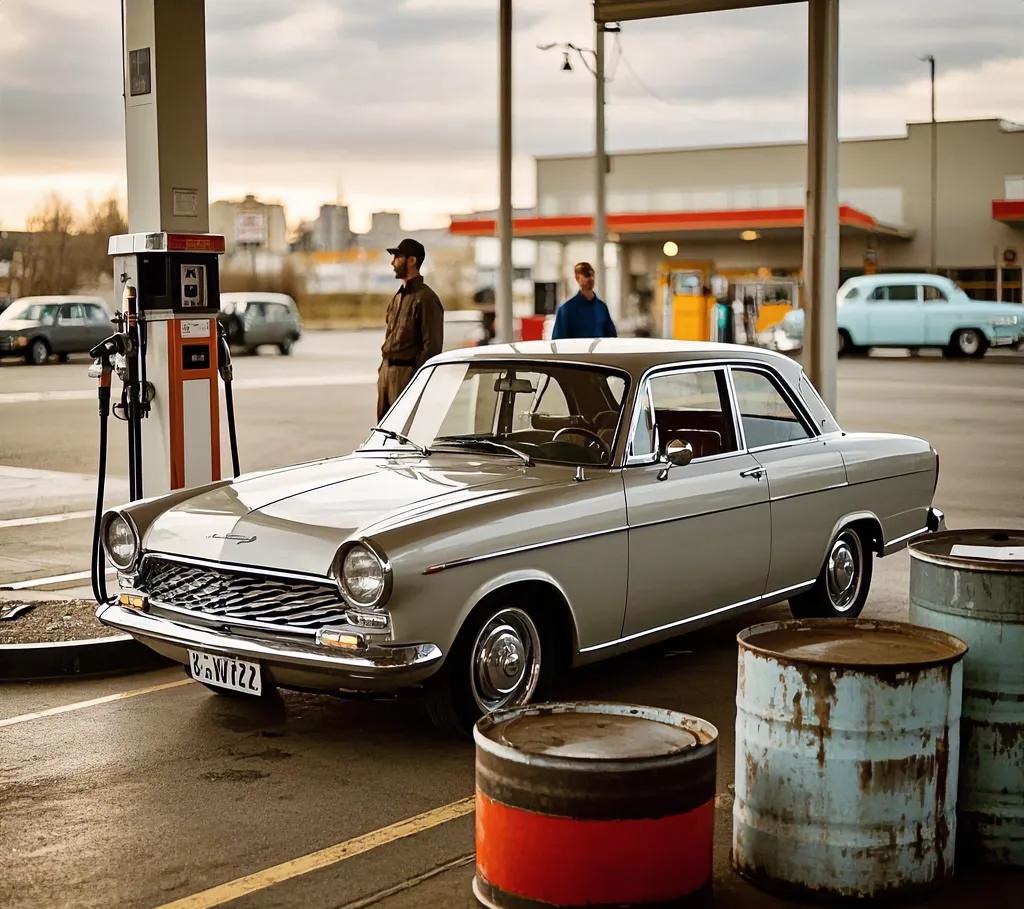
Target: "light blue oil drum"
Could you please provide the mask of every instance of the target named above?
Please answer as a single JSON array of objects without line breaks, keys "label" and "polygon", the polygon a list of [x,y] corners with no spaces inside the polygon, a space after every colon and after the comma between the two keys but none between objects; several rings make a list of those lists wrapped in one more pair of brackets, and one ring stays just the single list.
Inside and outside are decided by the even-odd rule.
[{"label": "light blue oil drum", "polygon": [[827,619],[760,623],[739,633],[732,862],[738,873],[768,890],[801,897],[873,899],[905,896],[940,885],[953,875],[963,643],[952,635],[903,623],[866,620]]},{"label": "light blue oil drum", "polygon": [[915,624],[945,631],[964,640],[971,648],[965,657],[957,857],[1024,868],[1024,531],[976,530],[940,532],[911,546],[910,619]]}]

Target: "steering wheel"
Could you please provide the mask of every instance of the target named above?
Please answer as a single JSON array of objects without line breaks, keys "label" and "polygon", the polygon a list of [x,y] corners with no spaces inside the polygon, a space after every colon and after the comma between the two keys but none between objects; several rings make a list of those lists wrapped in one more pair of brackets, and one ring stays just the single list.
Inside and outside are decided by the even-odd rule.
[{"label": "steering wheel", "polygon": [[594,431],[580,427],[562,427],[554,433],[551,439],[552,442],[557,441],[562,434],[576,434],[590,438],[587,447],[595,445],[599,448],[603,455],[606,463],[611,463],[611,453],[610,446]]}]

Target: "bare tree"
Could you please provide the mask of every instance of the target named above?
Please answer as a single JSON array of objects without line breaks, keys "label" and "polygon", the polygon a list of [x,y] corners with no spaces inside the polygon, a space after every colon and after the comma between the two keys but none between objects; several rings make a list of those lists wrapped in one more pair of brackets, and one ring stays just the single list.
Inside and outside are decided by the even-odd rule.
[{"label": "bare tree", "polygon": [[69,203],[54,192],[27,220],[28,233],[19,250],[20,254],[16,259],[17,272],[14,278],[19,296],[69,293],[77,282],[78,269],[74,262],[71,247],[72,229],[74,218]]},{"label": "bare tree", "polygon": [[91,281],[111,267],[107,253],[107,243],[110,236],[127,232],[127,223],[117,198],[110,197],[97,204],[90,204],[85,219],[78,224],[69,202],[56,194],[51,194],[27,220],[27,232],[12,263],[12,283],[19,296],[70,293],[84,281]]}]

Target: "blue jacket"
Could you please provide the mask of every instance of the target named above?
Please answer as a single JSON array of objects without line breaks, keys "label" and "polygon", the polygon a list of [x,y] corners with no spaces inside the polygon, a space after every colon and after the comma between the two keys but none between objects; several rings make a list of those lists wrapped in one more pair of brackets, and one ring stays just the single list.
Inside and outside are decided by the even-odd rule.
[{"label": "blue jacket", "polygon": [[596,294],[593,300],[588,300],[579,292],[561,305],[557,311],[552,332],[552,340],[579,338],[617,337],[617,332],[606,305]]}]

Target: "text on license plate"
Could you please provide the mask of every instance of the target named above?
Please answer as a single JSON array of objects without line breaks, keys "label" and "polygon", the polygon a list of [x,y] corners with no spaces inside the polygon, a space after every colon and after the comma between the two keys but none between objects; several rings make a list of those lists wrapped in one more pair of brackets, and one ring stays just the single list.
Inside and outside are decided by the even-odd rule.
[{"label": "text on license plate", "polygon": [[228,657],[189,650],[189,671],[192,678],[200,682],[254,695],[260,695],[262,691],[261,674],[259,664]]}]

